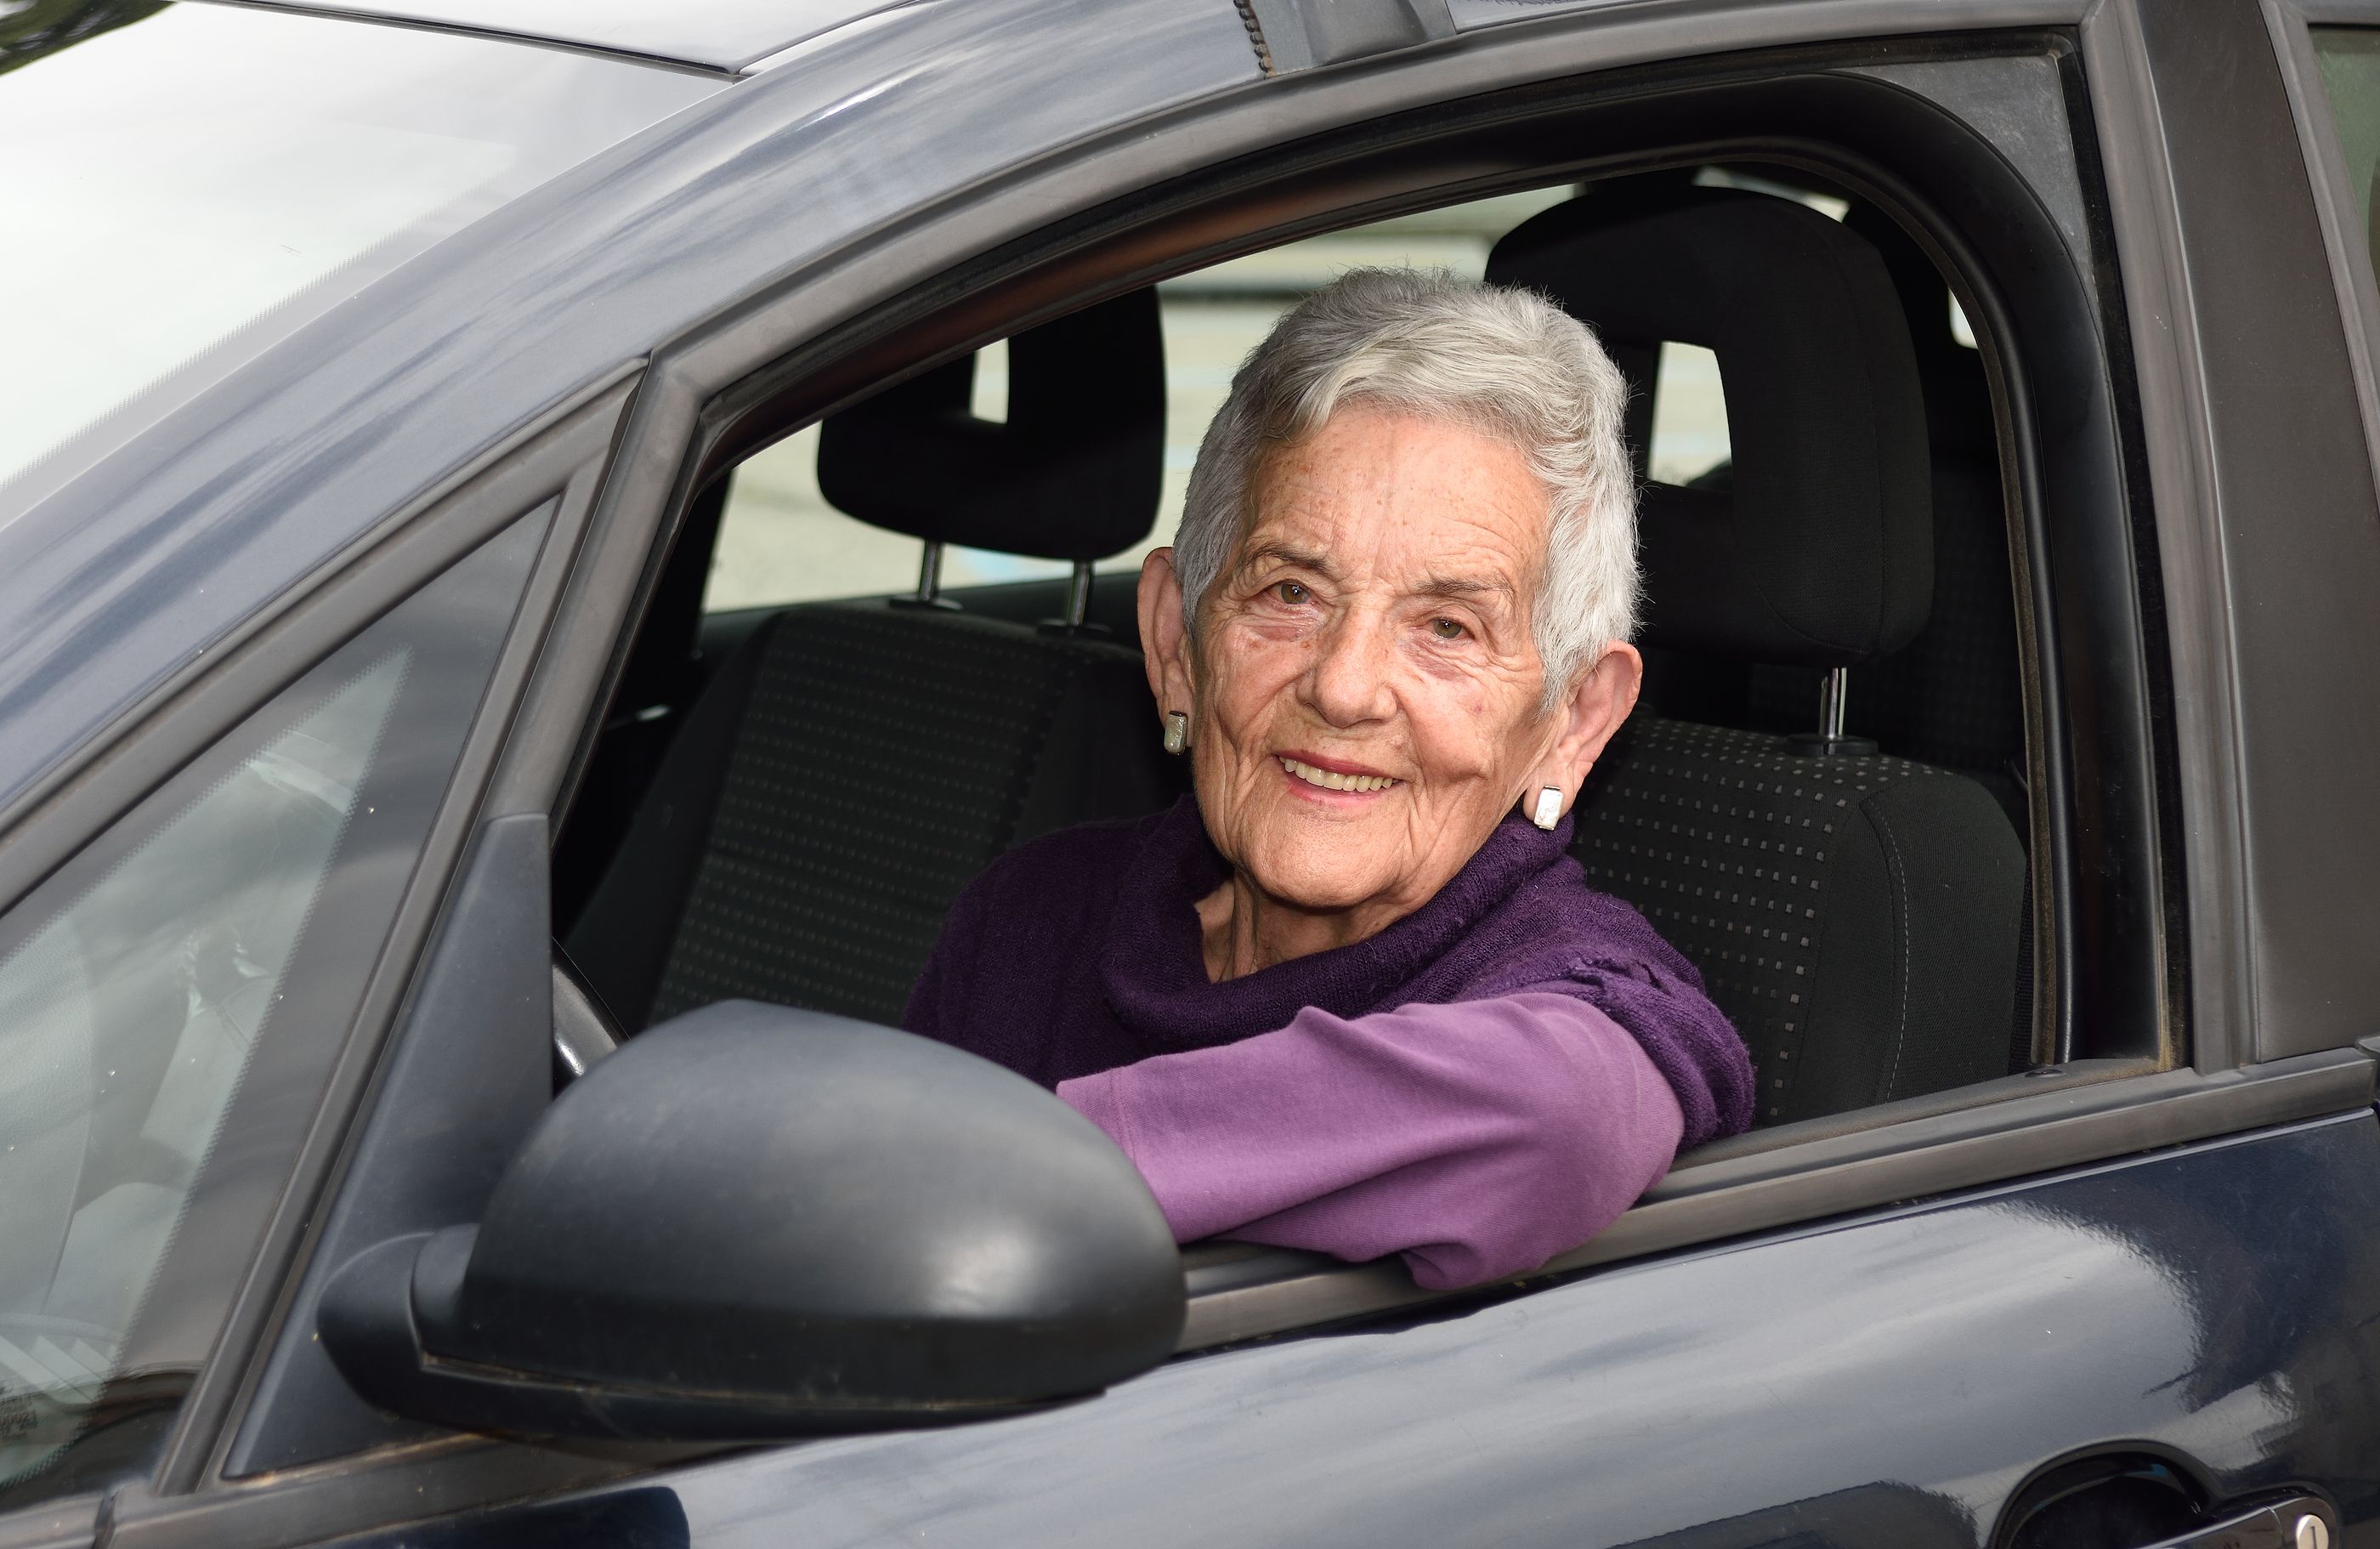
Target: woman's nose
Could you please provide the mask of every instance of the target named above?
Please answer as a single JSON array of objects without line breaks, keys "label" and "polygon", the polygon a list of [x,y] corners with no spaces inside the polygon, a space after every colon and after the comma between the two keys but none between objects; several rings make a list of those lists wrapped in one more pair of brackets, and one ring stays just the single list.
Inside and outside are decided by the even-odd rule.
[{"label": "woman's nose", "polygon": [[1391,709],[1388,655],[1390,643],[1384,622],[1355,612],[1339,616],[1318,639],[1314,659],[1305,679],[1305,698],[1323,720],[1333,726],[1345,726],[1387,718]]}]

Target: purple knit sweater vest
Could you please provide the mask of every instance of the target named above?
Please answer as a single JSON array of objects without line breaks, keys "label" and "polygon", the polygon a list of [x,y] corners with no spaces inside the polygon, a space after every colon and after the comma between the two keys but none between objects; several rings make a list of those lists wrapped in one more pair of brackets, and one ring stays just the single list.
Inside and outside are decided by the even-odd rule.
[{"label": "purple knit sweater vest", "polygon": [[1568,850],[1570,819],[1549,833],[1509,815],[1461,872],[1422,908],[1360,943],[1296,958],[1220,984],[1207,980],[1195,903],[1224,883],[1230,871],[1209,840],[1192,798],[1139,822],[1089,824],[1051,834],[1015,849],[989,867],[957,899],[904,1017],[905,1027],[990,1058],[1046,1086],[1163,1054],[1227,1043],[1281,1028],[1308,1006],[1351,1018],[1411,1004],[1455,1004],[1541,990],[1573,994],[1597,1006],[1633,1035],[1677,1094],[1687,1148],[1749,1128],[1755,1105],[1749,1054],[1691,967],[1629,904],[1592,890]]}]

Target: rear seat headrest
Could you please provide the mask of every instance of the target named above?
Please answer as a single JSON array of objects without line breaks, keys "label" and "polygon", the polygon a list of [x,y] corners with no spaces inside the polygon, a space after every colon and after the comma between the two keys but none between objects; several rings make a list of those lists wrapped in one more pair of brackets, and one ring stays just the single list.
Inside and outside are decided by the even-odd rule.
[{"label": "rear seat headrest", "polygon": [[1008,341],[1008,414],[1004,423],[978,419],[970,409],[974,355],[927,371],[823,421],[816,466],[821,493],[837,509],[874,525],[931,541],[1075,563],[1106,557],[1141,542],[1154,524],[1160,498],[1166,398],[1158,306],[1154,291],[1144,288],[1020,334]]},{"label": "rear seat headrest", "polygon": [[1487,279],[1541,290],[1594,328],[1631,382],[1630,439],[1641,478],[1649,448],[1651,395],[1662,341],[1699,344],[1716,353],[1722,376],[1733,465],[1723,488],[1645,487],[1639,529],[1648,602],[1642,639],[1653,646],[1763,663],[1829,667],[1855,665],[1904,645],[1923,627],[1932,604],[1932,523],[1927,445],[1920,385],[1901,303],[1875,248],[1828,217],[1792,201],[1742,190],[1674,187],[1589,192],[1526,221],[1495,245]]}]

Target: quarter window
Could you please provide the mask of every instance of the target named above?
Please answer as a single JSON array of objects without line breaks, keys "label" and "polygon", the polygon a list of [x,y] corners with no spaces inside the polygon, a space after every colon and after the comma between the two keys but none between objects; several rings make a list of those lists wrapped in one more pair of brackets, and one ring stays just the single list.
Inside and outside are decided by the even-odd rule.
[{"label": "quarter window", "polygon": [[541,524],[532,519],[493,541],[296,683],[139,807],[0,921],[0,1508],[99,1483],[141,1465],[166,1430],[213,1338],[350,1021],[493,660]]}]

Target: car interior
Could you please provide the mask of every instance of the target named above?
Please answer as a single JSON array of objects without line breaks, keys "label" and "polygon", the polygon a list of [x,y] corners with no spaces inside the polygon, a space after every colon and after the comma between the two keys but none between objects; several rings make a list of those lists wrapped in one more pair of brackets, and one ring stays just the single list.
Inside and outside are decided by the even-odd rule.
[{"label": "car interior", "polygon": [[[1542,290],[1595,328],[1628,379],[1646,590],[1645,696],[1582,793],[1574,848],[1593,884],[1633,903],[1698,969],[1754,1053],[1764,1128],[1825,1118],[2023,1071],[2054,1055],[2034,1012],[2026,682],[2009,514],[1986,370],[1941,269],[1889,213],[1803,170],[1729,163],[1633,174],[1467,205],[1477,275]],[[660,567],[554,851],[557,946],[584,1013],[624,1035],[711,1001],[743,996],[895,1025],[953,896],[998,854],[1061,825],[1155,811],[1184,789],[1184,764],[1164,755],[1135,639],[1132,594],[1140,555],[1171,530],[1188,458],[1232,363],[1196,333],[1218,294],[1255,320],[1228,342],[1245,348],[1280,310],[1329,276],[1285,247],[1116,297],[912,374],[762,452],[697,493]],[[802,533],[766,602],[738,581],[758,469],[800,456],[815,508],[772,518]],[[1699,391],[1717,454],[1686,467],[1657,445]],[[1336,233],[1338,262],[1391,249],[1411,220]],[[1686,365],[1716,365],[1699,390]]]}]

